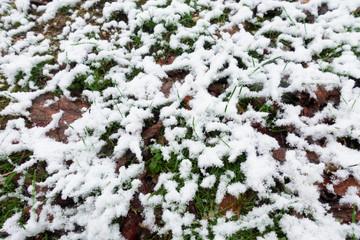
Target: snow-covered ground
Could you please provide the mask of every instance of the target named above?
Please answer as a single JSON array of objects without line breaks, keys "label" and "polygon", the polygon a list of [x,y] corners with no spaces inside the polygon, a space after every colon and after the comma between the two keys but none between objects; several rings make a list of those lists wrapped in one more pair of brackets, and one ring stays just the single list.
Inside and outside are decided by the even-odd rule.
[{"label": "snow-covered ground", "polygon": [[[14,116],[0,132],[0,162],[9,162],[14,153],[26,151],[32,153],[26,161],[12,164],[17,176],[15,191],[6,193],[2,187],[0,201],[17,197],[28,210],[26,220],[22,209],[8,217],[1,230],[10,239],[23,239],[49,232],[60,232],[59,239],[122,239],[124,219],[132,210],[143,217],[141,226],[159,235],[161,239],[253,239],[246,236],[261,239],[360,239],[360,224],[356,219],[360,206],[360,153],[359,149],[360,127],[360,2],[356,0],[318,0],[302,1],[258,0],[154,0],[142,1],[128,0],[106,1],[54,0],[45,5],[26,0],[0,0],[0,96],[10,102],[0,112],[1,116]],[[45,109],[58,101],[84,101],[78,118],[65,122],[66,109],[59,108],[45,124],[35,123],[30,128],[27,121],[34,122],[31,107],[45,92],[55,95],[39,108]],[[354,211],[354,221],[341,221],[332,214],[331,205],[320,196],[324,190],[338,196],[338,206],[350,206]],[[225,198],[244,199],[250,193],[254,196],[251,208],[238,214],[231,208],[225,215],[217,211]],[[26,184],[29,169],[36,169],[45,164],[46,178]],[[48,133],[60,127],[62,120],[66,136],[59,140]],[[156,124],[162,129],[146,139],[144,131]],[[149,191],[139,191],[140,186],[145,184],[144,175],[153,180]],[[340,195],[336,192],[337,186],[351,179],[352,183]],[[130,203],[135,196],[141,203],[143,210],[134,209]],[[71,199],[71,204],[59,204],[60,198],[64,201]],[[197,211],[190,210],[194,204]],[[120,160],[127,162],[119,165]]]}]

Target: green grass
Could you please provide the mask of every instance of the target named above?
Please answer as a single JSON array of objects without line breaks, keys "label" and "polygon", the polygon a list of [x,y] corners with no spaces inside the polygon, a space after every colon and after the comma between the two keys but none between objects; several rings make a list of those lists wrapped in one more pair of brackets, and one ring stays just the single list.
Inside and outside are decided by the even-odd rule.
[{"label": "green grass", "polygon": [[[32,91],[38,88],[42,89],[43,88],[45,87],[46,83],[49,79],[49,77],[43,74],[44,67],[47,65],[51,65],[55,63],[53,59],[45,61],[39,63],[31,69],[31,71],[27,81],[23,85],[19,85],[19,81],[24,79],[26,76],[25,72],[19,71],[15,77],[16,84],[12,90],[12,92],[25,92]],[[33,88],[31,85],[32,83],[34,86]]]},{"label": "green grass", "polygon": [[[91,72],[86,74],[80,75],[75,78],[72,83],[69,87],[68,89],[71,91],[86,90],[97,91],[101,92],[107,88],[110,87],[114,86],[114,84],[112,80],[106,78],[106,75],[111,68],[117,64],[115,61],[111,60],[109,61],[102,61],[100,65],[100,67],[89,67],[91,68]],[[90,78],[88,77],[92,78],[92,82],[90,82],[86,80]]]},{"label": "green grass", "polygon": [[[245,182],[245,176],[241,171],[241,164],[246,161],[246,155],[241,155],[234,161],[230,163],[226,155],[222,160],[225,166],[220,169],[215,167],[206,169],[207,173],[216,177],[215,187],[208,189],[199,188],[192,202],[199,217],[189,228],[193,237],[200,238],[195,229],[200,226],[199,220],[208,219],[210,226],[214,226],[227,210],[235,208],[234,216],[230,219],[235,221],[239,218],[249,213],[253,208],[268,203],[263,199],[259,199],[258,194],[250,189],[236,197],[236,201],[222,209],[215,201],[220,178],[229,170],[235,174],[230,183]],[[153,34],[155,25],[162,24],[166,30],[159,35],[156,43],[150,46],[148,55],[154,56],[155,61],[193,52],[200,36],[188,37],[183,37],[180,41],[184,46],[175,49],[171,48],[169,42],[172,36],[182,27],[193,28],[196,24],[192,17],[198,16],[200,10],[210,10],[205,6],[198,6],[197,0],[185,0],[186,4],[193,6],[196,11],[181,15],[179,21],[175,23],[162,20],[146,19],[131,36],[125,47],[129,53],[144,46],[142,35]],[[158,145],[149,145],[142,150],[150,150],[151,156],[145,163],[147,177],[157,177],[162,173],[173,173],[179,189],[184,186],[184,179],[180,178],[179,167],[182,160],[189,159],[193,165],[192,173],[198,174],[200,183],[205,176],[197,166],[197,159],[192,159],[189,155],[189,149],[184,148],[178,153],[172,152],[169,160],[165,160]],[[227,113],[229,102],[238,90],[240,97],[237,103],[238,114],[248,111],[250,105],[255,111],[269,113],[264,119],[270,131],[275,131],[274,124],[278,111],[274,105],[263,99],[257,98],[244,97],[240,94],[243,88],[247,88],[251,92],[258,92],[264,89],[263,82],[256,82],[252,84],[243,84],[230,90],[222,100],[227,103],[223,113]],[[72,92],[80,92],[86,90],[102,92],[109,87],[116,87],[115,83],[106,76],[112,68],[119,65],[115,60],[104,60],[90,64],[91,72],[76,77],[68,89]],[[17,164],[27,161],[32,154],[27,151],[13,154],[0,160],[0,175],[8,174],[1,178],[0,192],[2,196],[25,186],[18,186],[16,180],[21,173],[12,172]],[[186,139],[198,140],[200,135],[205,135],[205,143],[209,148],[221,143],[230,148],[229,144],[224,140],[229,133],[218,131],[205,132],[205,129],[197,129],[197,117],[192,117],[188,121],[184,117],[176,116],[178,122],[176,126],[186,128],[186,134],[184,138],[176,138],[179,145]],[[279,239],[286,239],[285,235],[281,230],[279,222],[284,214],[293,214],[292,209],[280,209],[269,213],[269,217],[273,220],[273,224],[261,232],[256,228],[242,229],[227,239],[255,239],[269,232],[274,231]],[[293,19],[284,8],[276,8],[266,12],[262,17],[258,16],[244,22],[244,29],[253,35],[262,27],[265,21],[272,21],[275,17],[280,16],[294,26],[299,26],[299,19]],[[238,56],[234,56],[238,67],[243,70],[253,67],[253,71],[248,77],[265,65],[275,62],[279,57],[269,59],[268,53],[249,50],[245,59]],[[45,87],[48,77],[43,72],[47,64],[53,65],[56,61],[55,57],[53,59],[39,63],[31,70],[29,78],[25,85],[16,85],[13,91],[32,91],[30,83],[40,88]],[[0,201],[0,226],[15,213],[23,211],[26,205],[21,194]],[[111,136],[123,128],[119,122],[115,122],[106,127],[106,131],[99,139],[106,142],[98,154],[99,157],[110,157],[114,155],[114,149],[118,141]],[[46,179],[48,173],[44,172],[45,167],[38,163],[23,173],[23,177],[35,187],[37,183]],[[327,48],[318,53],[313,54],[315,60],[331,63],[333,59],[342,56],[342,46],[335,48]],[[262,35],[271,40],[269,47],[276,47],[280,43],[292,51],[292,42],[280,38],[281,32],[270,30]],[[225,8],[223,12],[217,16],[210,19],[210,23],[220,25],[228,20],[231,14],[230,10]],[[145,70],[130,65],[125,75],[127,82],[131,81]],[[211,50],[218,38],[206,29],[199,35],[205,35],[211,37],[212,41],[205,41],[202,47],[206,50]],[[287,92],[282,95],[281,101],[286,104],[299,105],[299,101],[293,93]],[[114,11],[109,20],[129,22],[128,16],[122,11]],[[359,143],[348,137],[337,138],[349,148],[357,148]],[[65,8],[60,10],[57,16],[64,17],[68,21],[74,21],[69,18],[70,10],[75,10],[79,7]],[[55,56],[59,50],[57,45],[59,41],[54,38],[50,40],[54,48],[50,55]],[[0,97],[0,110],[9,105],[10,99],[6,97]],[[38,235],[36,239],[52,239],[54,235],[50,232],[45,232]],[[90,8],[89,13],[94,14],[96,9],[104,6],[105,1],[100,1]],[[283,195],[288,193],[283,185],[274,187],[273,191]],[[61,31],[55,28],[53,23],[47,30],[47,34],[58,35]],[[4,127],[6,122],[14,116],[0,116],[0,130]],[[172,239],[171,232],[165,235],[159,236],[154,235],[152,239]],[[162,187],[156,191],[151,195],[166,195],[166,188]],[[21,81],[27,75],[23,72],[19,72],[15,77],[17,82]],[[157,143],[164,147],[164,126],[160,134],[162,142],[157,139]],[[33,205],[37,201],[35,189],[32,193],[25,193],[32,198]],[[140,0],[135,3],[140,11],[147,0]],[[352,51],[359,58],[360,52],[358,47],[352,47]],[[145,123],[147,128],[155,122],[150,117]],[[95,31],[85,35],[89,38],[97,38]],[[123,115],[118,107],[115,99],[113,109],[118,109],[123,119]],[[172,3],[168,0],[165,4],[157,7],[165,8]],[[359,17],[360,11],[356,10],[351,14],[355,17]],[[304,45],[309,45],[313,39],[304,39]],[[93,52],[97,54],[100,50],[95,43]],[[158,218],[161,218],[162,209],[157,207]],[[324,71],[334,72],[329,65]],[[27,216],[23,215],[20,221],[24,223]],[[127,164],[135,162],[137,158],[132,158]],[[94,78],[91,83],[85,81],[90,77]],[[15,23],[13,27],[19,27],[21,23]],[[215,143],[207,143],[215,139],[219,140]],[[161,107],[157,107],[155,111],[160,112]],[[18,37],[23,37],[25,33],[20,33]],[[188,234],[183,239],[191,239]],[[183,101],[180,108],[186,107]],[[121,97],[125,97],[118,88]],[[210,239],[215,236],[210,232]],[[289,61],[284,66],[284,72]],[[99,195],[95,190],[94,196]],[[70,66],[76,64],[68,62]],[[218,118],[223,121],[224,116]],[[348,31],[357,31],[355,28]],[[312,218],[310,214],[305,217]],[[305,23],[303,27],[307,31]],[[87,130],[88,135],[92,134]]]},{"label": "green grass", "polygon": [[[209,227],[217,224],[218,219],[224,217],[226,212],[230,210],[233,211],[233,216],[230,220],[234,221],[247,214],[255,207],[259,205],[259,199],[256,192],[249,190],[239,196],[227,204],[221,206],[215,202],[217,191],[216,185],[218,186],[221,176],[226,175],[228,170],[234,172],[234,177],[229,184],[239,182],[245,182],[245,176],[240,169],[241,164],[246,160],[246,155],[240,155],[233,162],[229,162],[226,156],[222,159],[225,165],[221,169],[214,167],[207,169],[207,173],[216,177],[215,187],[208,189],[199,187],[192,202],[193,206],[192,210],[198,217],[196,221],[190,226],[186,228],[191,230],[193,236],[199,236],[195,229],[200,226],[200,220],[208,220]],[[178,169],[181,159],[189,159],[193,164],[193,168],[191,172],[200,174],[199,183],[202,179],[202,175],[200,170],[197,166],[197,159],[191,159],[188,149],[185,148],[180,155],[172,153],[169,161],[164,161],[160,150],[152,149],[153,157],[147,163],[151,174],[157,174],[160,172],[170,172],[175,174],[173,179],[178,183],[178,190],[184,186],[184,180],[180,178]],[[274,220],[273,225],[267,226],[265,232],[260,232],[257,228],[249,229],[242,229],[227,239],[253,239],[257,237],[262,236],[269,232],[274,231],[279,238],[285,236],[280,227],[279,222],[283,214],[290,212],[283,210],[279,210],[274,212],[270,213],[270,217]],[[163,186],[159,189],[150,195],[160,195],[164,196],[167,192]],[[218,136],[219,132],[210,132],[206,134],[210,137]],[[209,238],[212,239],[214,236],[210,230]],[[158,209],[158,215],[160,218],[162,210]],[[276,191],[287,191],[283,188],[280,188]],[[184,236],[184,239],[190,239],[190,236]],[[164,235],[160,239],[167,239]],[[171,232],[166,236],[171,236]]]},{"label": "green grass", "polygon": [[270,21],[276,16],[280,16],[282,12],[283,11],[279,8],[275,8],[275,9],[267,11],[264,15],[263,17],[257,17],[257,21],[259,22],[263,22],[267,20]]},{"label": "green grass", "polygon": [[224,22],[228,21],[230,9],[225,8],[223,11],[223,13],[219,16],[217,16],[211,19],[210,22],[211,24],[222,23],[226,23]]},{"label": "green grass", "polygon": [[194,26],[197,24],[192,20],[193,16],[189,14],[186,14],[182,16],[181,17],[178,22],[183,26],[189,28],[195,27]]},{"label": "green grass", "polygon": [[[13,215],[18,212],[22,212],[26,204],[22,199],[22,195],[13,195],[18,187],[17,178],[20,175],[14,171],[16,165],[20,164],[27,161],[32,154],[33,153],[26,151],[15,153],[9,156],[1,155],[0,158],[0,176],[4,176],[0,178],[1,183],[0,186],[0,198],[2,198],[0,201],[0,229],[1,229],[5,221]],[[20,224],[24,224],[24,215],[23,213],[20,219]],[[12,196],[3,198],[6,194],[12,194]]]}]

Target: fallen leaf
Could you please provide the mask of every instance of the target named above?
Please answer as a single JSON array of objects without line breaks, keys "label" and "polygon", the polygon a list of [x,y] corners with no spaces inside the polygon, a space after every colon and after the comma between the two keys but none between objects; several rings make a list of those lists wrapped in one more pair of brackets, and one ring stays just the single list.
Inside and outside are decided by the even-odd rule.
[{"label": "fallen leaf", "polygon": [[206,217],[202,218],[202,220],[207,220],[215,216],[215,212],[213,211],[209,212],[209,215]]},{"label": "fallen leaf", "polygon": [[[344,196],[345,196],[347,191],[349,187],[354,187],[358,188],[358,196],[360,196],[360,185],[352,176],[343,181],[335,185],[333,184],[334,180],[338,180],[337,178],[331,177],[331,179],[328,175],[324,174],[323,177],[323,181],[321,184],[317,184],[320,194],[320,200],[321,202],[329,204],[330,208],[330,212],[332,213],[335,218],[340,219],[344,223],[348,223],[352,222],[353,211],[353,207],[347,204],[340,205],[339,200]],[[356,221],[358,222],[360,219],[360,214],[358,210],[356,213]],[[334,191],[330,191],[327,189],[327,185],[333,185]]]},{"label": "fallen leaf", "polygon": [[70,208],[74,206],[75,204],[74,200],[71,198],[67,197],[66,199],[62,199],[61,194],[59,194],[55,199],[53,203],[53,204],[58,205],[62,208]]},{"label": "fallen leaf", "polygon": [[200,219],[201,217],[198,211],[197,210],[195,205],[193,201],[190,201],[189,204],[189,213],[193,214],[194,215],[196,219]]},{"label": "fallen leaf", "polygon": [[0,232],[0,237],[5,238],[9,236],[10,235],[6,232]]},{"label": "fallen leaf", "polygon": [[157,142],[162,145],[167,146],[169,142],[168,141],[165,137],[166,136],[161,135],[157,135]]},{"label": "fallen leaf", "polygon": [[54,129],[47,132],[46,135],[58,141],[63,142],[67,142],[67,137],[64,133],[67,128],[68,128],[68,124],[72,123],[76,120],[82,117],[82,113],[80,109],[84,107],[87,108],[91,105],[79,99],[73,102],[69,100],[64,97],[62,97],[57,101],[49,106],[43,107],[47,100],[54,100],[54,96],[51,94],[44,94],[34,99],[32,105],[29,110],[30,113],[29,118],[32,127],[38,126],[39,127],[44,127],[48,125],[52,120],[52,115],[59,112],[61,110],[63,111],[63,115],[59,121],[58,127]]},{"label": "fallen leaf", "polygon": [[166,78],[161,79],[161,80],[163,83],[161,90],[167,99],[169,97],[170,91],[175,81],[181,82],[189,73],[189,71],[180,69],[176,69],[178,70],[174,70],[167,73],[168,77]]},{"label": "fallen leaf", "polygon": [[169,97],[171,88],[172,88],[173,82],[171,79],[165,79],[164,81],[163,79],[163,84],[161,88],[161,93],[162,91],[167,99]]},{"label": "fallen leaf", "polygon": [[309,108],[305,107],[303,107],[302,114],[302,116],[308,117],[310,118],[314,116],[315,114],[315,113],[314,109]]},{"label": "fallen leaf", "polygon": [[120,167],[124,166],[129,163],[133,160],[136,159],[136,155],[129,150],[127,150],[121,157],[115,160],[116,165],[115,172],[115,173],[119,173],[119,171]]},{"label": "fallen leaf", "polygon": [[119,173],[119,170],[121,167],[126,165],[126,162],[127,164],[129,160],[122,158],[118,159],[115,160],[116,165],[115,169],[115,173]]},{"label": "fallen leaf", "polygon": [[320,163],[319,158],[319,157],[315,152],[311,151],[307,151],[306,153],[306,157],[307,157],[310,163],[316,163],[316,164]]},{"label": "fallen leaf", "polygon": [[[134,197],[131,201],[130,206],[131,206],[122,226],[121,233],[124,238],[128,240],[132,240],[136,239],[139,225],[142,221],[143,219],[140,212],[144,210],[144,209],[140,202],[139,197],[139,193],[136,193]],[[142,183],[138,190],[140,193],[145,194],[150,193],[150,190],[146,183],[145,178],[146,174],[142,174],[139,178]]]},{"label": "fallen leaf", "polygon": [[48,2],[49,1],[41,0],[30,0],[30,3],[37,5],[46,5]]},{"label": "fallen leaf", "polygon": [[161,66],[165,65],[169,65],[173,63],[176,58],[175,56],[172,56],[168,58],[162,58],[157,61],[156,64],[159,64]]},{"label": "fallen leaf", "polygon": [[[349,205],[341,205],[337,202],[333,203],[330,203],[330,211],[332,214],[334,218],[341,220],[341,223],[350,223],[352,222],[353,214],[353,206]],[[356,211],[355,216],[355,221],[357,224],[360,220],[360,212],[358,211]]]},{"label": "fallen leaf", "polygon": [[355,178],[351,177],[349,177],[344,181],[336,185],[334,185],[334,191],[337,195],[341,196],[345,196],[347,191],[349,187],[354,187],[358,188],[358,196],[360,196],[360,185],[356,180]]},{"label": "fallen leaf", "polygon": [[306,10],[303,10],[303,12],[306,16],[305,21],[307,23],[314,23],[315,21],[315,15],[313,15],[310,11]]},{"label": "fallen leaf", "polygon": [[294,127],[290,126],[282,126],[281,129],[283,131],[270,131],[268,127],[267,126],[263,126],[259,123],[257,122],[253,122],[252,121],[251,126],[261,133],[268,135],[274,138],[278,141],[280,148],[284,148],[288,149],[291,147],[287,144],[286,140],[287,134],[290,133],[295,132]]},{"label": "fallen leaf", "polygon": [[315,86],[317,87],[314,93],[316,97],[316,98],[311,97],[309,93],[307,92],[295,92],[288,95],[292,97],[292,101],[297,102],[303,107],[302,115],[310,117],[314,116],[316,112],[323,109],[329,102],[332,102],[334,106],[338,106],[340,102],[340,90],[339,88],[335,88],[331,90],[326,90],[324,86],[320,85]]},{"label": "fallen leaf", "polygon": [[328,5],[326,3],[322,3],[318,10],[318,15],[320,15],[318,16],[323,15],[328,12],[329,8],[328,10]]},{"label": "fallen leaf", "polygon": [[[229,86],[227,79],[228,78],[222,78],[210,84],[207,90],[213,96],[217,97],[223,93]],[[224,68],[226,68],[225,66]]]},{"label": "fallen leaf", "polygon": [[192,21],[195,23],[201,18],[197,16],[195,17],[194,18],[193,16]]},{"label": "fallen leaf", "polygon": [[273,150],[273,155],[272,153],[273,158],[281,162],[287,161],[286,160],[286,156],[285,158],[286,154],[287,148],[281,148]]},{"label": "fallen leaf", "polygon": [[218,213],[223,216],[227,214],[225,213],[230,210],[233,212],[236,212],[237,210],[237,203],[238,199],[232,195],[230,194],[226,194],[223,199],[221,203],[219,204]]},{"label": "fallen leaf", "polygon": [[230,29],[226,29],[222,31],[229,33],[231,36],[237,32],[241,31],[239,30],[241,29],[237,26],[239,25],[235,25]]},{"label": "fallen leaf", "polygon": [[136,238],[138,226],[142,219],[141,215],[138,214],[131,211],[130,210],[128,214],[126,217],[122,226],[122,230],[121,233],[124,238],[128,240],[133,240]]},{"label": "fallen leaf", "polygon": [[146,129],[141,135],[144,140],[144,143],[146,146],[150,144],[150,140],[160,134],[161,128],[162,130],[163,125],[161,121],[159,121],[154,125]]},{"label": "fallen leaf", "polygon": [[189,105],[188,103],[190,103],[188,102],[194,98],[190,96],[185,96],[184,100],[183,101],[184,105],[185,103],[185,108],[188,110],[192,110],[192,109]]},{"label": "fallen leaf", "polygon": [[329,175],[334,174],[335,174],[335,173],[340,167],[341,166],[328,162],[325,167],[324,172]]}]

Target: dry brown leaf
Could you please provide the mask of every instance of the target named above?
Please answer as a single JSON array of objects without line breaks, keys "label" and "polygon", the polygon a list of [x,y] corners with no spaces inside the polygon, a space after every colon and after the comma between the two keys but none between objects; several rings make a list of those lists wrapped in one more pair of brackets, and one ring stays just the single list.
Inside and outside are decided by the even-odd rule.
[{"label": "dry brown leaf", "polygon": [[[127,216],[126,217],[122,226],[121,233],[124,238],[128,240],[132,240],[136,239],[139,226],[143,219],[140,213],[140,212],[144,210],[144,209],[139,199],[139,193],[137,193],[132,200],[130,204],[131,206]],[[146,174],[142,174],[139,178],[142,183],[142,184],[139,188],[139,192],[143,194],[151,193],[150,192],[150,190],[144,178],[145,178]]]},{"label": "dry brown leaf", "polygon": [[160,59],[155,63],[158,64],[161,66],[165,65],[169,65],[173,63],[176,58],[175,56],[172,56],[168,58],[164,58]]},{"label": "dry brown leaf", "polygon": [[344,181],[336,185],[334,185],[334,191],[337,195],[341,196],[345,196],[346,193],[349,187],[354,187],[358,188],[358,194],[360,197],[360,185],[353,177],[349,177]]},{"label": "dry brown leaf", "polygon": [[309,162],[314,163],[320,163],[319,158],[319,157],[315,152],[311,151],[307,151],[306,154],[307,159],[308,157]]},{"label": "dry brown leaf", "polygon": [[237,26],[239,25],[235,25],[230,29],[226,29],[222,31],[229,33],[231,36],[237,32],[241,31],[239,30],[241,29]]},{"label": "dry brown leaf", "polygon": [[[350,223],[352,222],[353,214],[353,207],[349,205],[341,205],[337,202],[333,203],[330,203],[330,211],[333,215],[334,218],[341,220],[342,223]],[[355,221],[357,224],[360,220],[360,212],[358,211],[356,211],[355,216]]]},{"label": "dry brown leaf", "polygon": [[199,16],[196,16],[192,18],[192,20],[195,24],[200,18]]},{"label": "dry brown leaf", "polygon": [[273,158],[281,162],[287,161],[286,160],[286,154],[287,148],[281,148],[273,150],[273,155],[272,153]]},{"label": "dry brown leaf", "polygon": [[147,145],[149,145],[152,138],[154,138],[159,135],[161,130],[163,126],[161,120],[154,125],[146,129],[141,135],[144,140],[144,144]]},{"label": "dry brown leaf", "polygon": [[192,109],[189,105],[188,103],[190,103],[188,102],[194,98],[190,96],[185,96],[184,100],[183,101],[184,105],[185,103],[185,108],[188,110],[192,110]]},{"label": "dry brown leaf", "polygon": [[51,94],[45,94],[38,97],[33,100],[33,104],[29,110],[30,113],[29,118],[32,127],[38,126],[39,127],[44,127],[48,125],[52,120],[52,115],[59,112],[61,110],[63,111],[63,115],[59,121],[59,126],[55,129],[48,131],[46,135],[58,141],[65,142],[67,141],[67,137],[64,133],[67,128],[68,128],[68,124],[72,123],[76,120],[82,117],[82,113],[81,109],[84,107],[87,108],[91,105],[79,99],[73,102],[69,100],[62,96],[59,100],[47,107],[43,107],[47,100],[54,100],[54,96]]}]

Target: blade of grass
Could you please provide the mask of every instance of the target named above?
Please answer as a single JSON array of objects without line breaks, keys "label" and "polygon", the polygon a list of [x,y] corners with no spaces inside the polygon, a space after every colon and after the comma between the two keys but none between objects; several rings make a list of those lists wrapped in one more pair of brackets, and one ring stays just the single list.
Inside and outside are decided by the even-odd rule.
[{"label": "blade of grass", "polygon": [[249,76],[250,76],[254,73],[259,69],[261,68],[259,67],[262,67],[268,64],[269,64],[274,61],[281,57],[282,56],[277,56],[279,57],[276,57],[267,61],[263,63],[252,72]]},{"label": "blade of grass", "polygon": [[6,95],[16,102],[18,102],[18,99],[17,99],[9,94],[9,93],[4,92],[5,96]]},{"label": "blade of grass", "polygon": [[115,102],[115,105],[120,114],[123,119],[124,117],[119,108],[117,104]]},{"label": "blade of grass", "polygon": [[294,26],[296,26],[296,24],[287,12],[285,8],[283,7],[282,7],[287,16]]},{"label": "blade of grass", "polygon": [[[1,175],[0,178],[3,177],[4,177],[8,176],[5,181],[5,185],[8,185],[15,176],[17,173],[18,172],[12,171],[11,172]],[[0,182],[0,185],[4,184],[2,183],[4,182]]]},{"label": "blade of grass", "polygon": [[282,71],[284,71],[285,70],[287,66],[290,61],[287,61]]},{"label": "blade of grass", "polygon": [[8,47],[12,48],[14,51],[20,55],[21,53],[16,49],[14,47],[7,43],[5,43]]},{"label": "blade of grass", "polygon": [[221,137],[217,135],[217,138],[223,142],[228,148],[231,148],[229,144],[224,141]]},{"label": "blade of grass", "polygon": [[354,103],[353,103],[351,108],[350,110],[351,112],[353,108],[356,102],[356,101],[355,99]]},{"label": "blade of grass", "polygon": [[343,98],[345,97],[342,97],[342,100],[346,103],[344,104],[348,105],[347,101]]},{"label": "blade of grass", "polygon": [[0,175],[0,179],[2,177],[5,177],[15,172],[16,171],[13,171]]},{"label": "blade of grass", "polygon": [[231,99],[234,94],[237,87],[238,86],[235,86],[230,96],[225,108],[224,112],[226,113],[228,106],[229,103]]},{"label": "blade of grass", "polygon": [[90,44],[95,45],[99,45],[97,43],[89,42],[85,42],[81,43],[78,43],[70,44],[74,46],[81,45]]},{"label": "blade of grass", "polygon": [[[355,204],[353,204],[353,208],[352,221],[353,224],[356,224],[356,211]],[[353,233],[353,240],[356,240],[357,239],[355,235],[355,233]]]},{"label": "blade of grass", "polygon": [[243,87],[242,85],[239,91],[239,96],[241,94]]},{"label": "blade of grass", "polygon": [[35,204],[35,200],[36,186],[36,170],[35,170],[33,175],[32,184],[32,210],[34,214],[35,212],[35,207],[34,209]]},{"label": "blade of grass", "polygon": [[279,57],[276,57],[265,62],[266,63],[261,64],[261,66],[264,66],[276,60],[282,56],[277,56]]},{"label": "blade of grass", "polygon": [[194,120],[195,122],[195,117],[193,117],[192,126],[193,124],[193,130],[197,138],[199,138],[198,134],[197,134],[195,129],[195,125]]},{"label": "blade of grass", "polygon": [[354,164],[352,165],[347,166],[349,167],[354,167],[360,165],[358,164]]},{"label": "blade of grass", "polygon": [[121,97],[125,97],[125,96],[121,91],[117,85],[116,85],[114,81],[113,83],[117,89]]}]

